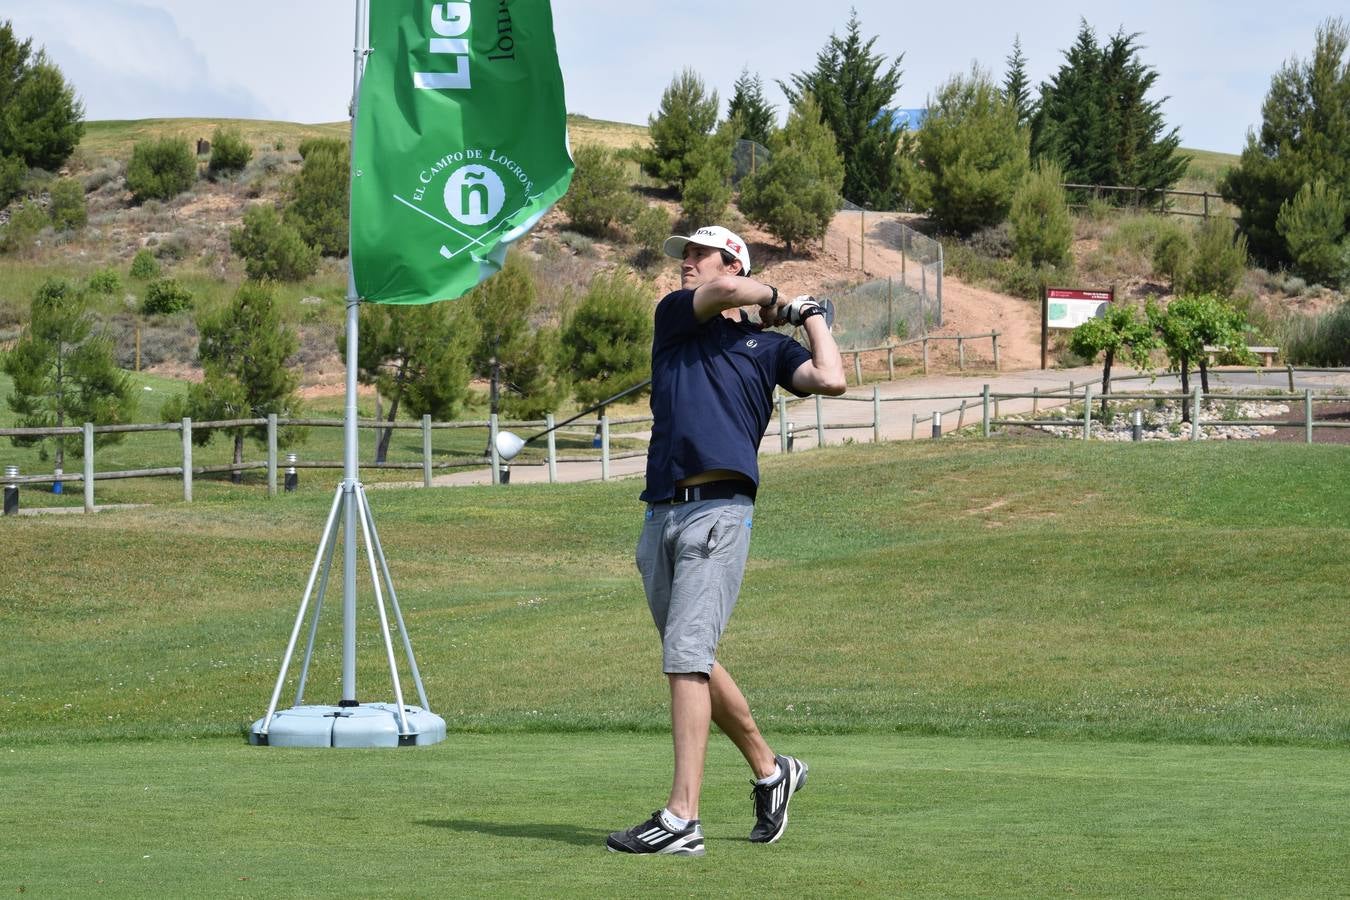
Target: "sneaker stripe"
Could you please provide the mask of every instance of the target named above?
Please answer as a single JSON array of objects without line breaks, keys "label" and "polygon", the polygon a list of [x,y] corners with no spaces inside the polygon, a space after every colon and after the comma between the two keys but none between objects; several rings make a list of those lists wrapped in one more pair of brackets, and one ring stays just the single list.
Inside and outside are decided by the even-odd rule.
[{"label": "sneaker stripe", "polygon": [[653,828],[637,836],[638,838],[648,844],[655,844],[663,840],[672,836],[671,833],[662,828]]}]

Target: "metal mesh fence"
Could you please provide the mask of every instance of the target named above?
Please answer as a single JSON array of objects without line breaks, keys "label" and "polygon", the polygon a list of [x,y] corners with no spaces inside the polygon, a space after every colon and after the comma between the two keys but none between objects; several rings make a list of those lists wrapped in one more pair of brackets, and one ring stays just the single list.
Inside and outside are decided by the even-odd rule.
[{"label": "metal mesh fence", "polygon": [[840,257],[857,276],[829,295],[836,305],[836,336],[843,350],[878,346],[892,336],[901,339],[917,337],[942,324],[943,253],[941,243],[915,230],[904,221],[905,213],[867,210],[844,200],[826,239],[827,248]]},{"label": "metal mesh fence", "polygon": [[758,167],[764,165],[770,158],[770,152],[765,146],[754,141],[739,139],[733,150],[733,159],[734,167],[732,175],[732,185],[738,185],[746,177],[756,171]]}]

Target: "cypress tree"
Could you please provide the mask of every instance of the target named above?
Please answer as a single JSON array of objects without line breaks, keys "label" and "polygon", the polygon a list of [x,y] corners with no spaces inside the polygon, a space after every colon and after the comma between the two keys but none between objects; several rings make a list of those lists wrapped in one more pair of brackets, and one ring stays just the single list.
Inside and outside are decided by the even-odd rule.
[{"label": "cypress tree", "polygon": [[1026,58],[1022,51],[1019,35],[1015,35],[1012,52],[1007,59],[1008,68],[1004,81],[1004,96],[1017,112],[1019,126],[1029,126],[1034,110],[1030,89],[1030,85],[1026,70]]},{"label": "cypress tree", "polygon": [[902,53],[886,67],[885,57],[872,52],[877,36],[863,42],[860,33],[860,24],[855,8],[851,13],[843,39],[833,34],[818,54],[815,69],[791,76],[791,87],[781,81],[777,82],[794,107],[805,93],[813,95],[844,159],[843,197],[875,209],[898,208],[900,190],[897,154],[901,134],[895,129],[893,112],[887,108],[900,86]]},{"label": "cypress tree", "polygon": [[764,96],[762,80],[758,74],[751,76],[748,69],[743,69],[734,86],[734,92],[728,107],[727,120],[740,117],[740,126],[736,137],[766,145],[776,124],[775,109]]},{"label": "cypress tree", "polygon": [[1155,190],[1170,188],[1184,175],[1189,159],[1177,153],[1180,139],[1176,128],[1164,133],[1165,125],[1161,112],[1162,100],[1148,101],[1147,94],[1157,80],[1157,73],[1139,60],[1138,35],[1119,31],[1104,45],[1098,44],[1095,34],[1084,19],[1072,48],[1064,52],[1065,62],[1050,81],[1041,85],[1040,103],[1032,119],[1031,148],[1032,156],[1045,156],[1060,164],[1068,182],[1101,185],[1121,185]]}]

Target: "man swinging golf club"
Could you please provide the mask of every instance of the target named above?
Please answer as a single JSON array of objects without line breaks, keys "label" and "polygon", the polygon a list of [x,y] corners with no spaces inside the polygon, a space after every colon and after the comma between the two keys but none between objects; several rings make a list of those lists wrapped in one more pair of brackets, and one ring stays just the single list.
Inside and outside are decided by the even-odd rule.
[{"label": "man swinging golf club", "polygon": [[[715,658],[718,641],[736,602],[746,563],[759,475],[756,452],[772,414],[775,384],[799,395],[845,393],[844,365],[820,304],[810,297],[783,300],[775,288],[751,278],[746,242],[724,227],[712,226],[666,240],[663,252],[681,261],[681,288],[665,296],[655,309],[651,404],[654,420],[642,500],[648,503],[636,557],[651,613],[662,641],[663,670],[669,681],[674,752],[673,784],[666,806],[632,829],[611,834],[606,843],[610,851],[643,854],[702,855],[705,851],[698,810],[710,722],[715,722],[743,754],[753,771],[755,821],[748,840],[767,844],[779,840],[786,828],[789,802],[806,781],[808,768],[801,760],[774,752],[761,734],[740,688]],[[764,327],[788,323],[805,328],[811,349]],[[759,324],[751,321],[740,308],[758,307]]]}]

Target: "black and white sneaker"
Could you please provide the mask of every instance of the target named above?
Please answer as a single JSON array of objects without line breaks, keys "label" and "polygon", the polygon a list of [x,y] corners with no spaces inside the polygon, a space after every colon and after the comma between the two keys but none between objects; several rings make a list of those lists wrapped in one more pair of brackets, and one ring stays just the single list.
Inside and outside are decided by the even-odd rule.
[{"label": "black and white sneaker", "polygon": [[705,853],[703,834],[699,820],[691,820],[685,829],[676,831],[668,828],[661,818],[662,811],[658,810],[646,821],[626,831],[612,833],[608,838],[606,844],[609,851],[638,854],[661,854],[701,856]]},{"label": "black and white sneaker", "polygon": [[783,774],[777,781],[767,784],[754,784],[752,790],[756,823],[749,836],[750,842],[763,843],[776,842],[785,831],[788,819],[788,807],[792,796],[806,783],[809,767],[803,762],[793,757],[778,755],[775,760]]}]

